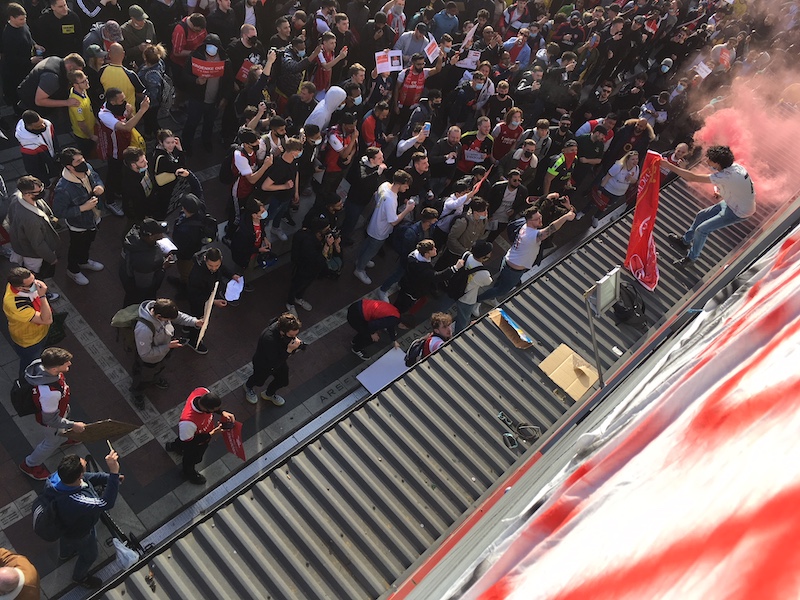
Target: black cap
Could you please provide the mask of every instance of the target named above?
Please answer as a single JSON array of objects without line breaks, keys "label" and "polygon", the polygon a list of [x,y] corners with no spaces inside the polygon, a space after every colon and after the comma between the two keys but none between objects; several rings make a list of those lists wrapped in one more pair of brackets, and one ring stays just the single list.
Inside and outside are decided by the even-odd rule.
[{"label": "black cap", "polygon": [[477,240],[473,245],[471,249],[472,255],[479,259],[491,255],[493,251],[493,244],[486,240]]},{"label": "black cap", "polygon": [[140,226],[140,230],[143,234],[147,235],[151,235],[164,234],[164,229],[161,223],[151,218],[144,218]]}]

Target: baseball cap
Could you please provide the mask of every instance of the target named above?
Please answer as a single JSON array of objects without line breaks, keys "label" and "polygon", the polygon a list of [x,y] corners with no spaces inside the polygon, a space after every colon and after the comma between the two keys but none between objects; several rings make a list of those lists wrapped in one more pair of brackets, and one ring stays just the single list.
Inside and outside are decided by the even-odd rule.
[{"label": "baseball cap", "polygon": [[636,23],[641,24],[645,23],[646,20],[644,16],[643,15],[639,15],[635,17],[634,17],[633,21]]},{"label": "baseball cap", "polygon": [[135,4],[131,5],[128,11],[129,17],[135,20],[140,21],[144,20],[149,18],[141,6]]},{"label": "baseball cap", "polygon": [[102,49],[99,45],[95,44],[91,44],[87,49],[85,53],[85,58],[105,58],[108,53]]}]

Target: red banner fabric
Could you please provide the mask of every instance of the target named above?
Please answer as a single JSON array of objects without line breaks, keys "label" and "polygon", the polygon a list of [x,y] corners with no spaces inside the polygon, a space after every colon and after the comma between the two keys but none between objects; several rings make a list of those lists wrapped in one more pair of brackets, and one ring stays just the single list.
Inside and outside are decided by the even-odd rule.
[{"label": "red banner fabric", "polygon": [[192,72],[196,77],[213,78],[218,78],[222,77],[224,73],[225,63],[222,61],[205,61],[192,56]]},{"label": "red banner fabric", "polygon": [[648,151],[642,167],[638,187],[637,202],[624,266],[646,289],[653,291],[657,285],[659,277],[656,249],[653,233],[658,207],[661,175],[660,170],[661,155],[652,151]]},{"label": "red banner fabric", "polygon": [[254,65],[249,59],[245,59],[242,64],[236,76],[236,80],[241,83],[245,83],[250,70]]},{"label": "red banner fabric", "polygon": [[245,462],[246,460],[242,439],[242,423],[237,421],[232,429],[223,430],[223,436],[228,452],[235,455]]}]

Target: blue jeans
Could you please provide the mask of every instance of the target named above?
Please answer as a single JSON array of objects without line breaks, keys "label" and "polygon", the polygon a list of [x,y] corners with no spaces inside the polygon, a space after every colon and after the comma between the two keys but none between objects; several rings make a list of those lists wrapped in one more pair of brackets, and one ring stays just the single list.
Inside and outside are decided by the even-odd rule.
[{"label": "blue jeans", "polygon": [[454,334],[464,330],[469,324],[472,318],[472,311],[475,304],[467,304],[460,301],[456,301],[456,314],[454,330]]},{"label": "blue jeans", "polygon": [[378,240],[367,235],[362,244],[355,268],[358,271],[365,271],[367,263],[375,257],[383,245],[386,240]]},{"label": "blue jeans", "polygon": [[14,350],[17,354],[19,358],[19,374],[18,376],[21,380],[24,376],[25,369],[36,359],[40,358],[42,352],[45,348],[45,339],[29,347],[24,347],[20,346],[11,339],[11,344]]},{"label": "blue jeans", "polygon": [[731,225],[746,219],[746,217],[740,217],[734,214],[724,201],[720,202],[701,211],[697,214],[691,227],[687,230],[683,237],[683,241],[692,245],[687,256],[692,261],[696,261],[700,254],[708,236],[712,232]]},{"label": "blue jeans", "polygon": [[512,269],[507,265],[505,257],[501,264],[501,268],[493,284],[490,288],[478,295],[477,302],[482,302],[486,300],[505,296],[509,292],[518,285],[525,271]]},{"label": "blue jeans", "polygon": [[91,530],[84,538],[73,539],[64,537],[60,538],[60,548],[59,553],[61,557],[66,557],[77,551],[77,560],[73,572],[73,580],[81,580],[87,576],[92,565],[98,556],[95,528],[93,526]]},{"label": "blue jeans", "polygon": [[265,222],[265,227],[272,221],[272,228],[279,229],[282,220],[288,212],[291,200],[281,200],[279,199],[270,201],[268,211],[268,216]]}]

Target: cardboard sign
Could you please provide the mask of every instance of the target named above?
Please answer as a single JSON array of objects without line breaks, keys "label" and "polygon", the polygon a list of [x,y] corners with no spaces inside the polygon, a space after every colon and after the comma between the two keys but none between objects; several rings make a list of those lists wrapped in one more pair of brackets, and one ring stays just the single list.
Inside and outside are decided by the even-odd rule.
[{"label": "cardboard sign", "polygon": [[517,348],[524,349],[530,348],[534,344],[534,340],[517,324],[511,319],[503,309],[494,309],[489,314],[490,320],[495,323],[506,336]]},{"label": "cardboard sign", "polygon": [[466,69],[473,70],[477,68],[478,63],[480,59],[481,51],[469,50],[467,57],[464,58],[458,61],[455,66]]},{"label": "cardboard sign", "polygon": [[430,63],[434,63],[438,57],[440,53],[440,49],[435,39],[431,39],[428,45],[425,47],[424,52],[427,58]]},{"label": "cardboard sign", "polygon": [[109,419],[92,423],[88,423],[83,431],[79,433],[71,430],[64,433],[67,438],[86,443],[117,438],[136,430],[140,426]]},{"label": "cardboard sign", "polygon": [[712,70],[706,63],[701,61],[694,67],[697,74],[703,79],[704,79],[711,74]]},{"label": "cardboard sign", "polygon": [[205,304],[203,318],[203,324],[198,335],[197,348],[203,339],[209,324],[211,314],[218,289],[219,281],[216,281],[210,295]]},{"label": "cardboard sign", "polygon": [[222,77],[224,73],[225,63],[222,61],[208,61],[195,58],[197,57],[192,57],[192,72],[196,77],[211,78],[218,78]]},{"label": "cardboard sign", "polygon": [[246,458],[242,440],[242,423],[237,421],[232,429],[227,429],[223,430],[223,438],[228,452],[240,458],[241,460],[246,461]]},{"label": "cardboard sign", "polygon": [[599,379],[597,371],[581,356],[565,344],[562,344],[539,364],[540,369],[575,401],[579,400],[585,393]]},{"label": "cardboard sign", "polygon": [[402,71],[402,51],[398,50],[375,52],[375,60],[377,73],[385,73]]}]

